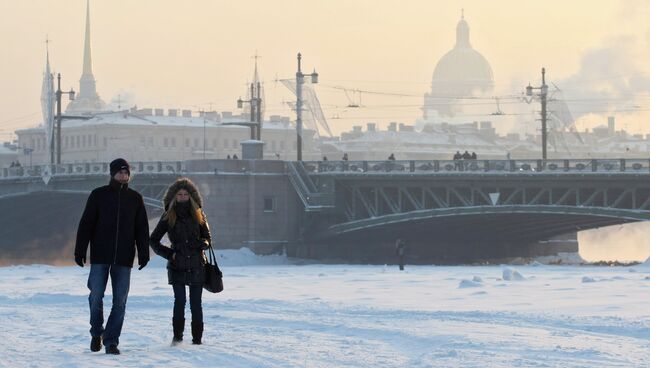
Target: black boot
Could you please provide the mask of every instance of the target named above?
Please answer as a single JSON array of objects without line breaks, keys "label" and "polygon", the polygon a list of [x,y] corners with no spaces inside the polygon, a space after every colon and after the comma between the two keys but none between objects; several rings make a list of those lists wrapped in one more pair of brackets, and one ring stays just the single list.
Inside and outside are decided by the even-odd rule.
[{"label": "black boot", "polygon": [[172,322],[173,326],[173,335],[172,345],[176,345],[182,341],[185,322],[185,319],[179,319],[173,318]]},{"label": "black boot", "polygon": [[113,344],[113,345],[106,346],[105,350],[106,354],[119,355],[120,353],[119,348],[118,350],[117,345]]},{"label": "black boot", "polygon": [[96,336],[98,337],[93,337],[91,338],[90,349],[92,352],[96,352],[100,350],[101,348],[102,341],[101,336]]},{"label": "black boot", "polygon": [[203,322],[196,322],[192,321],[191,325],[192,331],[192,343],[196,345],[201,345],[202,343],[203,325],[204,327]]}]

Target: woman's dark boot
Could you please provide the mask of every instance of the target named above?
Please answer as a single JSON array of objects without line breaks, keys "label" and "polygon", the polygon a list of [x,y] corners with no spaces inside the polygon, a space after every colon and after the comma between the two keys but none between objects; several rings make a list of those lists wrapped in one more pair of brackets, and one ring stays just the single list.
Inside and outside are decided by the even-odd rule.
[{"label": "woman's dark boot", "polygon": [[192,321],[191,323],[192,333],[192,343],[196,345],[201,345],[202,343],[203,326],[203,322],[196,322]]},{"label": "woman's dark boot", "polygon": [[173,318],[173,331],[174,337],[173,335],[172,345],[176,345],[180,343],[182,341],[185,322],[185,319],[179,319]]}]

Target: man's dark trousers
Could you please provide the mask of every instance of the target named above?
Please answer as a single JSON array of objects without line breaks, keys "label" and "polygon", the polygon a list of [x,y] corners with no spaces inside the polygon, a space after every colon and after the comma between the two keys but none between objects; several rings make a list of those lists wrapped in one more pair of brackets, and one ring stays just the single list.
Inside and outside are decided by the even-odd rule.
[{"label": "man's dark trousers", "polygon": [[[91,264],[91,267],[87,285],[90,290],[89,300],[90,312],[90,321],[91,327],[90,332],[92,337],[103,336],[103,342],[105,346],[114,345],[119,345],[119,338],[122,328],[125,315],[125,310],[130,284],[130,280],[131,268],[126,266],[105,264]],[[103,313],[103,299],[109,275],[111,279],[112,292],[113,296],[111,311],[105,329],[103,325],[104,320]]]}]

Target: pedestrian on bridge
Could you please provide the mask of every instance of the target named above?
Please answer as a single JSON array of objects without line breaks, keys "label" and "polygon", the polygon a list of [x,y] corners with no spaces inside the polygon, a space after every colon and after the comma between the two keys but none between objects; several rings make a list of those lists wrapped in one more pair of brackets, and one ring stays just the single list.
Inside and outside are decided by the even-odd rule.
[{"label": "pedestrian on bridge", "polygon": [[[124,319],[126,303],[130,286],[131,269],[137,251],[139,270],[143,269],[149,261],[149,231],[146,211],[142,195],[127,186],[130,180],[130,167],[126,160],[119,158],[110,163],[110,183],[92,191],[88,199],[78,227],[74,256],[76,264],[84,268],[88,246],[90,242],[90,270],[87,285],[90,290],[89,300],[90,314],[91,351],[95,352],[101,350],[102,340],[107,354],[120,354],[118,346]],[[109,276],[111,280],[113,298],[111,311],[104,329],[103,299]]]},{"label": "pedestrian on bridge", "polygon": [[[173,288],[174,300],[172,324],[173,332],[172,346],[182,342],[185,323],[186,285],[189,289],[190,308],[192,317],[191,325],[192,343],[200,346],[204,327],[202,308],[202,292],[205,276],[205,266],[207,259],[204,251],[211,247],[211,236],[208,223],[202,208],[203,202],[197,187],[189,178],[180,178],[169,187],[164,195],[163,202],[165,210],[151,236],[150,244],[154,252],[167,260],[168,282]],[[172,247],[163,246],[160,241],[166,232]]]}]

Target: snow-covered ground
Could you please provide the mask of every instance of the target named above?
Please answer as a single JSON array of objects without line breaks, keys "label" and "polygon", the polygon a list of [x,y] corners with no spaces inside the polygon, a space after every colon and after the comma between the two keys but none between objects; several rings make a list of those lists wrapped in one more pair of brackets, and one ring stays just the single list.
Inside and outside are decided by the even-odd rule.
[{"label": "snow-covered ground", "polygon": [[[631,267],[546,266],[537,263],[526,266],[408,266],[403,273],[394,266],[322,265],[288,260],[282,257],[258,257],[243,251],[220,252],[225,288],[222,294],[204,294],[205,333],[203,346],[194,346],[186,342],[177,347],[170,347],[171,331],[172,292],[166,281],[166,272],[160,259],[141,271],[133,270],[131,289],[120,347],[123,355],[113,356],[89,352],[88,316],[86,283],[88,268],[33,265],[0,268],[0,366],[7,367],[172,367],[575,367],[650,367],[650,264]],[[110,292],[106,292],[105,313],[110,307]]]}]

